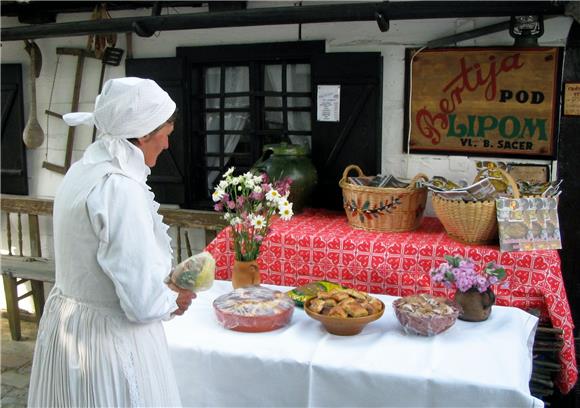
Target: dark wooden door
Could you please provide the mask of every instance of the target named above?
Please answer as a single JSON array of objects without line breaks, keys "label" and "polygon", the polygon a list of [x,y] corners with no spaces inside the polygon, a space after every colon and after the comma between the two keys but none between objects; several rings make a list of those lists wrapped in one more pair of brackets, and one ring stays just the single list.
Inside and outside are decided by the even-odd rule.
[{"label": "dark wooden door", "polygon": [[[316,111],[313,112],[312,160],[318,171],[319,182],[313,201],[316,206],[338,210],[342,209],[342,192],[338,185],[344,170],[349,164],[357,164],[367,175],[377,175],[381,170],[381,108],[382,58],[379,53],[332,53],[314,56],[312,60],[313,91],[316,93],[318,85],[340,85],[340,117],[338,122],[320,122],[316,120]],[[314,110],[316,110],[316,95]]]},{"label": "dark wooden door", "polygon": [[[578,206],[580,202],[580,161],[578,157],[580,153],[580,117],[574,116],[562,116],[560,120],[560,129],[558,145],[558,178],[563,180],[563,190],[559,200],[558,209],[563,248],[560,252],[562,265],[562,272],[575,326],[574,335],[578,339],[580,324],[580,276],[579,272],[580,256],[580,219],[578,215]],[[573,22],[568,37],[565,54],[562,82],[580,82],[580,24]],[[580,388],[577,384],[575,388],[568,396],[556,395],[553,406],[564,407],[580,407]],[[580,344],[577,340],[576,351],[577,365],[580,367]]]},{"label": "dark wooden door", "polygon": [[1,181],[1,193],[6,194],[28,195],[26,152],[22,137],[24,127],[23,106],[22,75],[22,69],[21,64],[2,64],[1,87]]},{"label": "dark wooden door", "polygon": [[184,119],[187,114],[184,110],[184,95],[185,91],[183,77],[182,59],[178,58],[150,58],[146,59],[126,59],[126,75],[151,79],[157,82],[171,97],[176,103],[178,111],[178,118],[176,122],[174,131],[170,137],[170,147],[160,155],[148,181],[158,201],[162,203],[184,205],[187,201],[185,185],[188,181],[188,162],[186,158],[191,156],[187,153],[190,149],[188,141],[184,134]]}]

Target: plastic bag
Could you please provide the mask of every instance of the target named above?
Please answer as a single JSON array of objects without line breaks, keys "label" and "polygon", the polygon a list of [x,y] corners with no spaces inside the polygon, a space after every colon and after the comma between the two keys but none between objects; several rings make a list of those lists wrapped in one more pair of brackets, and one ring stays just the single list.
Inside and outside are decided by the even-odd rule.
[{"label": "plastic bag", "polygon": [[344,288],[339,284],[324,280],[319,281],[314,281],[305,285],[295,288],[287,292],[288,296],[295,302],[296,306],[303,307],[305,301],[309,298],[317,295],[319,291],[327,292],[335,289]]},{"label": "plastic bag", "polygon": [[249,286],[251,287],[238,288],[231,292],[223,295],[215,299],[213,303],[214,310],[219,323],[227,329],[246,332],[262,332],[274,330],[282,327],[289,323],[294,309],[294,303],[285,293],[260,286]]},{"label": "plastic bag", "polygon": [[170,276],[170,280],[178,287],[196,292],[205,291],[212,287],[214,281],[215,269],[216,263],[212,255],[207,252],[202,252],[187,259],[176,266]]}]

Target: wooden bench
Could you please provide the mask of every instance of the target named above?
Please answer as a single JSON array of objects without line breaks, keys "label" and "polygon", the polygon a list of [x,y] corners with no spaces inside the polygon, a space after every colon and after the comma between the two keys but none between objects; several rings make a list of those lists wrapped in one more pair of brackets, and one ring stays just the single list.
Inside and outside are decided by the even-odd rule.
[{"label": "wooden bench", "polygon": [[[44,306],[44,282],[54,282],[54,263],[42,260],[41,237],[39,225],[39,216],[52,216],[52,201],[43,199],[32,200],[27,197],[2,195],[1,202],[2,216],[6,217],[6,227],[8,254],[1,257],[3,281],[7,312],[12,340],[21,340],[21,313],[18,302],[32,295],[35,311],[35,320],[39,322]],[[30,247],[28,252],[24,249],[23,216],[27,217],[28,225],[28,232],[27,237]],[[30,281],[31,290],[19,296],[18,287]],[[16,235],[17,239],[13,242],[12,225],[11,220],[16,221],[17,228]]]},{"label": "wooden bench", "polygon": [[[44,282],[54,283],[55,277],[54,262],[48,259],[31,257],[9,256],[1,256],[1,265],[6,303],[7,307],[7,312],[12,340],[21,340],[21,314],[18,302],[32,295],[35,311],[35,319],[38,322],[43,313],[45,297],[44,296]],[[18,286],[27,282],[31,283],[31,290],[22,295],[18,296]]]},{"label": "wooden bench", "polygon": [[[19,306],[19,301],[32,296],[35,312],[35,320],[39,321],[44,309],[44,283],[55,283],[55,271],[54,260],[42,258],[41,239],[38,216],[47,216],[52,217],[53,207],[53,200],[24,196],[6,195],[0,195],[2,215],[6,221],[7,246],[8,254],[1,256],[1,267],[6,301],[6,305],[12,339],[21,340],[20,322],[23,316]],[[207,245],[226,224],[218,213],[213,212],[165,208],[161,207],[159,211],[164,217],[164,222],[176,231],[176,248],[175,259],[177,263],[192,255],[192,249],[187,229],[202,229],[205,233],[205,245]],[[24,249],[23,216],[27,217],[28,223],[28,231],[27,238],[30,245],[29,252]],[[18,296],[18,286],[30,282],[31,290]],[[12,222],[17,225],[16,235],[17,239],[13,241]],[[185,243],[185,255],[182,248]]]}]

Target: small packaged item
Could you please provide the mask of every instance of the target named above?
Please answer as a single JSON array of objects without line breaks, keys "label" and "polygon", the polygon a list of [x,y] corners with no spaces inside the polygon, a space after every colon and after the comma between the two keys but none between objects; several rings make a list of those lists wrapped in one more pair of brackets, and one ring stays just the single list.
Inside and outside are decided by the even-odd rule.
[{"label": "small packaged item", "polygon": [[187,259],[176,266],[170,276],[170,281],[178,287],[196,292],[208,290],[213,285],[216,265],[214,258],[209,252],[202,252]]},{"label": "small packaged item", "polygon": [[260,286],[249,286],[251,287],[238,288],[229,293],[220,296],[214,300],[213,305],[218,321],[221,325],[227,329],[244,332],[264,332],[278,329],[289,323],[294,309],[294,301],[285,293]]},{"label": "small packaged item", "polygon": [[557,197],[560,193],[560,187],[562,180],[557,181],[540,183],[534,183],[526,181],[516,181],[521,195],[525,197],[527,196],[544,197]]},{"label": "small packaged item", "polygon": [[507,171],[507,165],[503,162],[480,161],[476,162],[477,174],[476,181],[481,179],[488,178],[491,182],[498,193],[509,193],[508,189],[509,185],[509,181],[505,178],[503,174],[500,170]]},{"label": "small packaged item", "polygon": [[446,191],[460,188],[463,187],[441,176],[435,176],[430,180],[423,184],[433,191]]},{"label": "small packaged item", "polygon": [[328,292],[334,289],[342,288],[343,287],[339,284],[324,280],[315,281],[302,286],[298,287],[287,292],[288,296],[293,300],[298,307],[303,307],[305,301],[309,298],[315,296],[320,292]]}]

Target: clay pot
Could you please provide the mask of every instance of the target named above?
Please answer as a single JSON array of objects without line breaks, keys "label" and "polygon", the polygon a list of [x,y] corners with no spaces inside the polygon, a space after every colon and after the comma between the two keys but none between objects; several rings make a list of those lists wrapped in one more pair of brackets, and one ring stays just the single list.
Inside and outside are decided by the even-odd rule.
[{"label": "clay pot", "polygon": [[293,205],[293,211],[296,215],[301,212],[305,206],[309,205],[312,193],[317,183],[318,178],[316,169],[309,157],[309,148],[304,145],[294,145],[286,143],[264,145],[262,157],[253,165],[253,169],[259,171],[267,173],[271,180],[278,180],[284,177],[288,177],[293,180],[290,190],[290,194],[288,199]]},{"label": "clay pot", "polygon": [[241,261],[235,260],[233,265],[232,276],[232,284],[234,289],[256,285],[259,285],[261,281],[258,264],[256,260],[252,261]]},{"label": "clay pot", "polygon": [[458,318],[461,320],[475,322],[486,321],[491,313],[492,307],[495,302],[495,295],[489,287],[485,292],[480,293],[477,289],[472,288],[465,292],[456,291],[455,298],[456,303],[460,305],[462,309]]}]

